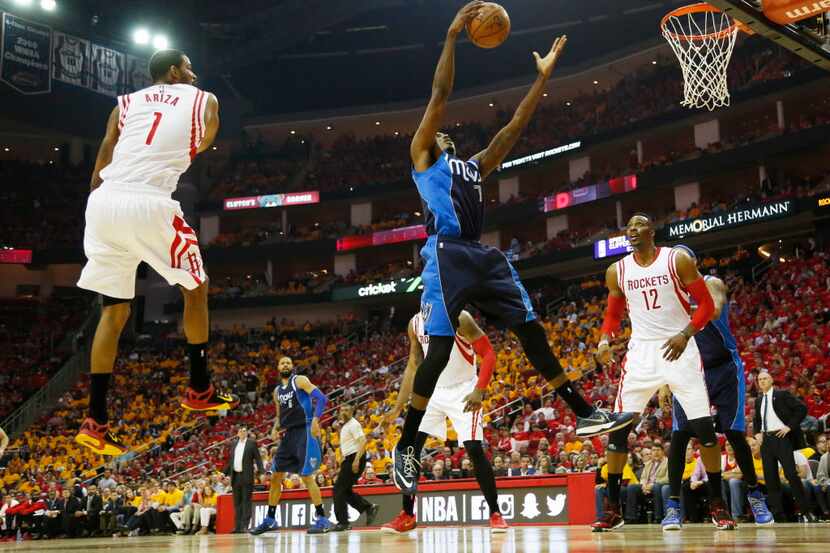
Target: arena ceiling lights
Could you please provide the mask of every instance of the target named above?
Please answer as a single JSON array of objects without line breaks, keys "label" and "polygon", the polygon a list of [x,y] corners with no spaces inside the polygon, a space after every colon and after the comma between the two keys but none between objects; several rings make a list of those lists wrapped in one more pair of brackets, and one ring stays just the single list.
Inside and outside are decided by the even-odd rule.
[{"label": "arena ceiling lights", "polygon": [[[40,0],[39,4],[42,10],[50,12],[55,11],[57,7],[57,4],[55,0]],[[18,6],[23,7],[30,7],[34,3],[33,0],[14,0],[13,3]]]},{"label": "arena ceiling lights", "polygon": [[133,32],[132,37],[134,43],[140,46],[146,46],[152,44],[153,50],[162,50],[166,49],[170,46],[168,37],[162,33],[152,33],[147,27],[139,27]]}]

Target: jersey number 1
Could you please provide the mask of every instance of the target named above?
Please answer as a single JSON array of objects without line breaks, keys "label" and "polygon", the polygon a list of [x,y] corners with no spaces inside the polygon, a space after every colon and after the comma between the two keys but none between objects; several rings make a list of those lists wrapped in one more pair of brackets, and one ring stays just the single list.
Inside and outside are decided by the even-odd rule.
[{"label": "jersey number 1", "polygon": [[151,145],[161,120],[163,114],[160,112],[154,112],[154,120],[151,128],[146,139],[146,145]]},{"label": "jersey number 1", "polygon": [[648,295],[645,289],[641,291],[644,297],[646,308],[648,310],[660,309],[662,307],[657,303],[658,297],[658,290],[653,288],[648,290]]}]

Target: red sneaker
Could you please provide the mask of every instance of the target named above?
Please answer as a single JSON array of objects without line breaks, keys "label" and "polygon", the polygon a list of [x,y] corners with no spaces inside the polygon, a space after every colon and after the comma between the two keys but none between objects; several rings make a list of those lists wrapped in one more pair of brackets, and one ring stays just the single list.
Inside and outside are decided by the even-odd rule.
[{"label": "red sneaker", "polygon": [[722,500],[712,500],[710,507],[711,518],[713,523],[718,530],[735,530],[737,525],[729,512],[726,508]]},{"label": "red sneaker", "polygon": [[108,425],[104,425],[97,423],[93,418],[86,418],[83,422],[79,431],[75,438],[75,442],[85,446],[91,449],[101,455],[114,456],[118,456],[127,452],[128,448],[119,441],[108,429]]},{"label": "red sneaker", "polygon": [[405,511],[401,511],[397,517],[390,522],[382,526],[381,531],[389,533],[401,533],[408,532],[416,528],[417,524],[415,515],[408,515]]},{"label": "red sneaker", "polygon": [[624,525],[624,520],[621,515],[619,506],[610,504],[606,498],[603,503],[604,512],[592,525],[592,532],[605,532],[617,529]]},{"label": "red sneaker", "polygon": [[500,513],[493,513],[490,517],[490,527],[492,533],[504,533],[509,529],[509,525],[505,521]]},{"label": "red sneaker", "polygon": [[239,402],[238,398],[230,394],[222,394],[216,391],[212,383],[209,388],[202,392],[198,392],[189,387],[187,388],[184,399],[180,402],[183,408],[194,411],[207,411],[228,410],[237,406]]}]

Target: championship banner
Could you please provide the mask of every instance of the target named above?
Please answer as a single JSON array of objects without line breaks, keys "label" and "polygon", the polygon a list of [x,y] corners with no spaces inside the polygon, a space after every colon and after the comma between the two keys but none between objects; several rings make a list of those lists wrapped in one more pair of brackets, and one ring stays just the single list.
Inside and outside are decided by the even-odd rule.
[{"label": "championship banner", "polygon": [[2,31],[2,56],[0,60],[0,79],[20,93],[28,95],[47,93],[51,92],[51,27],[26,20],[8,13],[4,13]]},{"label": "championship banner", "polygon": [[703,233],[731,227],[770,220],[791,215],[795,212],[795,203],[791,200],[785,200],[756,205],[732,211],[727,213],[713,214],[691,220],[685,220],[667,225],[667,234],[669,239],[680,238],[690,235]]},{"label": "championship banner", "polygon": [[94,43],[92,45],[92,89],[97,92],[110,96],[115,97],[123,90],[125,75],[125,54]]},{"label": "championship banner", "polygon": [[149,73],[148,66],[148,60],[127,54],[126,57],[126,79],[124,92],[129,93],[137,91],[152,85],[152,80]]},{"label": "championship banner", "polygon": [[[545,525],[588,524],[594,519],[594,473],[578,473],[563,475],[552,475],[497,479],[498,503],[504,519],[511,525]],[[489,509],[476,481],[472,479],[420,483],[415,508],[419,525],[434,526],[487,525],[489,520]],[[314,522],[314,510],[306,490],[284,490],[275,517],[280,530],[305,529]],[[401,509],[401,494],[393,485],[376,485],[372,486],[354,486],[356,492],[381,508],[374,524],[379,526],[391,521]],[[232,495],[223,495],[218,498],[216,528],[217,534],[229,532],[234,526]],[[259,525],[267,512],[267,493],[257,491],[253,496],[253,508],[252,527]],[[331,499],[332,488],[323,488],[324,508],[331,521],[336,522]],[[356,528],[365,527],[365,518],[349,506],[349,523]]]},{"label": "championship banner", "polygon": [[55,30],[53,34],[53,55],[54,63],[52,67],[52,77],[59,81],[86,88],[91,87],[91,43],[87,40],[72,36]]}]

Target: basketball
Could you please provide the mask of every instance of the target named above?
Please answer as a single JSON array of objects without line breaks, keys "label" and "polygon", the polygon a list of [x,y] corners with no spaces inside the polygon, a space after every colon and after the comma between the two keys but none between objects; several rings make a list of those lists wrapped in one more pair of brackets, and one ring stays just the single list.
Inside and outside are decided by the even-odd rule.
[{"label": "basketball", "polygon": [[511,25],[509,16],[506,10],[499,4],[489,2],[484,4],[479,13],[472,21],[467,24],[466,29],[468,35],[471,41],[478,47],[488,49],[494,48],[500,46],[506,39],[510,33]]}]

